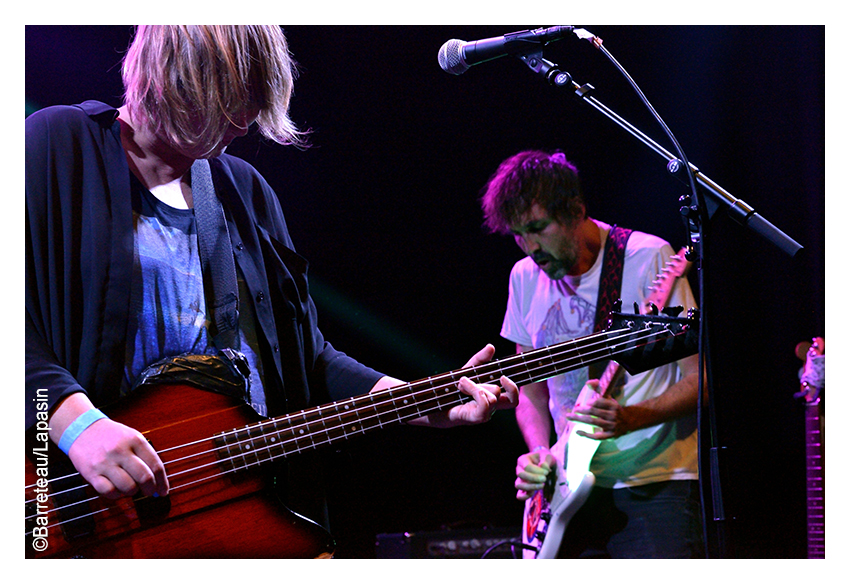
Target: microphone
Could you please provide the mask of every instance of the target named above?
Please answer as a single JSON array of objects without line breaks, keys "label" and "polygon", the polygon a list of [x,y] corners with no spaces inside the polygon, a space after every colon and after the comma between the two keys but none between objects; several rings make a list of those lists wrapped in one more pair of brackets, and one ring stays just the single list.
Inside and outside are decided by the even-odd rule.
[{"label": "microphone", "polygon": [[575,30],[573,26],[553,26],[553,27],[522,31],[501,36],[470,42],[454,39],[448,41],[439,49],[438,60],[441,68],[446,72],[457,75],[461,74],[474,65],[508,55],[526,54],[550,42],[566,37]]}]

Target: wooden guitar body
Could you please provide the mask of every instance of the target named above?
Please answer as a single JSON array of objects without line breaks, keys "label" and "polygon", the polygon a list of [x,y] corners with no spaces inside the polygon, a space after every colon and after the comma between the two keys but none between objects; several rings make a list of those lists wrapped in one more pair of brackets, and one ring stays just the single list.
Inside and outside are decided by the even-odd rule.
[{"label": "wooden guitar body", "polygon": [[112,502],[100,497],[75,474],[66,480],[54,480],[74,472],[63,452],[52,448],[47,452],[52,497],[39,507],[36,461],[26,460],[27,508],[27,557],[155,558],[229,558],[330,557],[333,553],[333,539],[323,528],[287,509],[275,494],[268,468],[261,468],[248,456],[234,457],[215,435],[257,421],[251,409],[229,397],[188,386],[155,386],[146,388],[106,412],[110,418],[140,430],[160,454],[168,473],[171,489],[168,497],[125,497]]}]

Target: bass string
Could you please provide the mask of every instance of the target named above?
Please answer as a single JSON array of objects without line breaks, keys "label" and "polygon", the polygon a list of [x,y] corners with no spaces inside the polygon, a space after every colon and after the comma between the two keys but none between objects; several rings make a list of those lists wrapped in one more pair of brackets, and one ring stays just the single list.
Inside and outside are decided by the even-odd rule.
[{"label": "bass string", "polygon": [[[434,392],[433,382],[441,382],[441,378],[450,377],[453,384],[461,374],[494,364],[490,363],[456,372],[452,372],[388,389],[384,392],[355,397],[345,401],[336,402],[301,412],[261,422],[250,426],[252,430],[256,429],[263,434],[270,434],[267,427],[290,422],[299,416],[305,418],[304,422],[297,425],[290,423],[286,430],[299,431],[311,423],[307,418],[308,414],[321,414],[320,410],[339,410],[340,406],[350,402],[355,406],[353,410],[346,411],[344,415],[357,415],[357,413],[402,397],[417,397],[425,393]],[[520,361],[518,364],[501,367],[500,373],[513,377],[512,369],[519,368],[527,374],[535,370],[528,368],[528,355],[532,353],[541,353],[545,349],[539,349],[528,353],[515,355],[498,362]],[[198,440],[181,444],[158,451],[159,456],[210,441],[209,436]],[[572,342],[569,347],[565,342],[548,349],[561,348],[557,351],[547,351],[546,357],[556,357],[560,354],[575,350],[577,342]],[[243,426],[217,435],[225,439],[247,428]],[[165,463],[178,462],[196,456],[207,454],[216,450],[209,450],[204,452],[194,453],[188,457],[177,458]],[[410,392],[408,388],[428,382],[429,386],[426,390]],[[79,476],[79,473],[72,473],[64,476],[51,478],[48,483]],[[358,402],[369,401],[365,406],[357,406]],[[481,377],[484,375],[473,373],[469,377]],[[607,336],[599,332],[595,337]],[[235,445],[239,443],[238,439],[230,444]],[[27,489],[35,486],[28,484]],[[537,358],[538,363],[544,358]],[[275,427],[272,432],[279,431]]]},{"label": "bass string", "polygon": [[[177,485],[171,490],[174,491],[183,488],[235,472],[244,469],[238,468],[234,468],[226,471],[220,472],[216,475],[207,476],[190,482]],[[78,516],[69,518],[59,523],[52,525],[51,527],[98,514],[108,510],[111,508],[103,508],[92,512]],[[431,412],[440,410],[445,408],[446,404],[440,403],[433,407],[429,407],[427,410],[418,412],[418,415],[423,415]],[[254,464],[258,465],[268,461],[258,459],[256,462],[245,466],[246,469]],[[290,454],[292,452],[274,456],[270,456],[270,460],[276,458]],[[317,444],[314,442],[311,447],[315,448],[324,444],[320,442]],[[96,496],[84,501],[89,502],[98,499],[99,497]],[[659,333],[653,333],[655,336],[667,334],[664,332]],[[458,394],[459,402],[465,401]],[[80,504],[84,502],[78,502],[71,505],[71,506]],[[331,443],[330,438],[325,443]],[[650,335],[645,334],[644,336],[648,338]],[[574,357],[566,360],[575,359]],[[632,338],[630,342],[635,341]],[[579,361],[583,360],[579,357]]]},{"label": "bass string", "polygon": [[[439,382],[441,378],[451,378],[451,384],[456,383],[461,373],[469,373],[470,378],[483,377],[484,374],[471,373],[480,368],[491,368],[495,363],[489,363],[455,372],[451,372],[443,375],[395,387],[381,393],[371,394],[351,399],[352,403],[358,401],[369,401],[368,405],[358,407],[339,415],[341,424],[337,426],[330,426],[324,425],[320,430],[296,436],[290,440],[268,446],[265,450],[269,450],[273,448],[284,448],[293,442],[303,441],[310,437],[311,443],[308,447],[300,447],[252,464],[260,464],[272,459],[325,445],[333,440],[325,440],[318,443],[312,440],[313,436],[326,432],[337,431],[351,422],[342,420],[341,416],[357,417],[360,422],[368,422],[371,418],[380,417],[382,413],[378,412],[371,416],[363,417],[360,412],[371,410],[377,405],[382,405],[390,401],[395,401],[400,396],[415,397],[441,389],[445,389],[445,385],[434,386],[434,382]],[[612,333],[608,332],[595,335],[571,342],[562,343],[551,347],[516,355],[496,362],[501,373],[510,377],[515,376],[516,368],[522,368],[522,373],[532,380],[539,376],[539,371],[550,369],[554,366],[562,368],[564,363],[575,360],[579,365],[590,356],[586,352],[580,355],[564,358],[564,354],[574,352],[579,343],[595,337],[593,341],[602,338],[608,341],[605,345],[606,349],[616,351],[616,345],[612,345],[609,338]],[[249,427],[258,430],[264,435],[253,437],[249,436],[247,440],[240,439],[225,445],[234,447],[271,435],[264,426],[275,424],[300,416],[298,413],[282,418],[262,422]],[[275,428],[273,432],[280,436],[281,431],[294,432],[317,421],[305,419],[307,413],[318,413],[322,415],[319,410],[338,409],[340,402],[318,407],[314,411],[308,410],[299,414],[306,420],[301,425],[291,425],[283,430]],[[224,462],[237,460],[246,456],[243,452],[196,468],[192,468],[168,476],[172,478],[187,472],[192,472],[207,466]],[[180,458],[164,461],[165,465],[180,462],[216,452],[220,447],[196,453]],[[184,444],[159,451],[160,455],[172,451],[184,448],[204,442],[208,442],[210,437]],[[620,338],[629,337],[629,342],[635,342],[634,336],[642,334],[647,335],[646,331],[633,331],[624,328],[625,334],[621,331],[616,331]],[[437,408],[431,408],[425,411],[417,409],[416,413],[406,416],[406,420],[444,408],[448,404],[444,404]],[[433,398],[416,401],[414,406],[405,406],[399,409],[417,407],[435,399],[443,399],[446,394]],[[529,367],[527,354],[536,353],[545,353],[545,357],[536,357],[530,362],[541,365],[535,367]],[[217,435],[223,437],[234,436],[246,428],[239,428]],[[408,388],[428,383],[428,389],[411,392]],[[57,495],[81,488],[86,488],[86,484],[56,493]],[[594,347],[600,343],[595,342],[583,342],[588,347]],[[501,366],[511,360],[520,362],[512,365]],[[368,430],[361,430],[353,434],[361,434]],[[593,355],[590,360],[598,359],[598,355]],[[254,452],[263,454],[263,448]],[[73,474],[55,479],[66,478],[73,476]],[[549,362],[543,364],[544,359]],[[558,350],[552,351],[557,346]]]},{"label": "bass string", "polygon": [[[273,444],[259,450],[261,451],[266,450],[269,458],[263,459],[259,458],[255,451],[256,461],[248,463],[244,453],[225,458],[182,471],[169,476],[169,478],[175,478],[180,475],[191,472],[195,472],[211,465],[219,465],[223,462],[232,461],[240,459],[245,463],[243,467],[223,471],[216,475],[211,475],[186,483],[176,485],[171,489],[172,491],[187,487],[197,483],[216,478],[241,470],[260,465],[275,459],[305,450],[314,449],[332,443],[334,440],[329,437],[326,439],[317,443],[312,440],[312,435],[318,435],[333,430],[339,429],[341,426],[335,427],[325,427],[321,430],[315,431],[310,435],[306,435],[311,437],[311,443],[308,447],[302,447],[279,454],[272,454],[271,448],[280,448],[286,443],[280,444]],[[416,394],[432,393],[436,390],[445,389],[446,385],[434,387],[433,382],[441,377],[451,377],[453,386],[457,381],[456,375],[477,369],[473,367],[459,372],[451,373],[421,381],[392,388],[388,392],[400,389],[406,389],[416,384],[429,383],[430,387],[425,390],[420,390],[413,393]],[[416,414],[409,415],[405,419],[410,419],[436,411],[442,410],[453,403],[460,403],[466,401],[460,391],[455,391],[455,401],[448,403],[439,403],[435,406],[427,406],[424,411],[417,408]],[[507,370],[523,365],[525,369],[526,373],[533,378],[535,369],[528,367],[527,363],[524,359],[521,363],[504,367],[500,367],[500,371],[509,377],[514,374]],[[619,335],[622,337],[634,337],[639,334],[643,334],[648,338],[652,335],[662,335],[667,334],[667,331],[646,334],[646,331],[633,331],[626,329],[628,333]],[[561,345],[572,345],[569,347],[564,347],[555,353],[549,352],[548,357],[553,357],[559,354],[568,353],[574,351],[577,343],[561,343]],[[165,462],[165,464],[169,464],[194,458],[205,454],[209,454],[220,449],[216,448],[189,456]],[[560,363],[576,360],[580,363],[587,359],[588,355],[584,354],[576,356],[561,359]],[[56,511],[69,507],[89,502],[99,498],[96,496],[89,499],[69,504],[64,507],[59,507],[55,508]],[[195,444],[210,440],[208,438],[170,448],[162,451],[173,450],[186,447],[191,444]],[[438,400],[446,395],[443,395],[417,402],[417,406]],[[361,406],[352,412],[356,413],[358,409],[362,411],[369,409],[373,409],[376,404],[373,400],[368,406]],[[231,446],[250,441],[254,442],[249,437],[249,440],[242,440],[226,445]],[[542,368],[549,368],[553,365],[559,365],[558,361],[551,360],[551,362]],[[607,338],[611,336],[611,331],[594,336]],[[522,357],[523,354],[519,354],[511,358],[504,359],[501,363],[517,357]],[[367,419],[381,416],[380,412],[376,414],[362,419]],[[305,434],[291,441],[304,440]],[[69,518],[68,521],[72,521],[84,517],[84,516]],[[612,345],[606,344],[606,350],[612,351]],[[272,420],[258,424],[260,426],[274,422]],[[365,433],[369,429],[362,429],[359,433]],[[371,395],[379,397],[383,397],[380,393]],[[385,403],[389,400],[383,400],[376,403]],[[634,342],[635,338],[631,338],[628,342]],[[229,432],[233,434],[242,429]],[[309,425],[310,421],[306,421],[304,425]],[[84,488],[87,486],[82,484],[79,488]],[[473,373],[469,377],[474,377],[477,375]],[[392,401],[398,397],[391,397]],[[597,343],[590,343],[590,346]],[[372,429],[380,426],[373,426]],[[276,430],[277,434],[281,431]],[[536,369],[541,369],[541,367],[537,367]],[[329,406],[323,406],[327,409]],[[543,361],[538,359],[537,362]],[[292,427],[287,430],[291,431]],[[616,352],[615,348],[612,352]],[[411,395],[408,391],[407,395]],[[256,436],[255,439],[261,436]]]},{"label": "bass string", "polygon": [[[122,510],[113,506],[107,506],[91,511],[87,506],[80,514],[68,517],[45,526],[50,529],[89,517],[98,515],[107,517],[113,513],[122,514]],[[239,468],[234,468],[205,476],[199,479],[175,485],[170,489],[170,493],[195,485],[240,471],[269,461],[264,460]],[[86,499],[51,508],[49,513],[54,515],[78,506],[101,500],[100,496],[96,495]],[[219,465],[220,461],[206,463],[176,474],[184,474],[188,472],[196,472],[201,469],[213,465]],[[422,415],[443,409],[446,405],[441,404],[427,408],[423,411]],[[88,485],[82,485],[69,490],[75,490],[81,488],[88,488]],[[279,458],[283,455],[272,456],[269,460]],[[29,515],[25,519],[32,519],[36,515]],[[322,446],[319,442],[315,447]],[[48,499],[55,495],[48,495]]]}]

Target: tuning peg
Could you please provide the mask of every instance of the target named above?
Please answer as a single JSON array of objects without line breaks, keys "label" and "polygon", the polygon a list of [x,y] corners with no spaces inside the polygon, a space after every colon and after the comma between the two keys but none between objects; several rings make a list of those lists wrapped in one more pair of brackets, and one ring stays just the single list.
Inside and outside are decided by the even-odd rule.
[{"label": "tuning peg", "polygon": [[658,308],[654,303],[650,302],[647,307],[648,309],[648,314],[650,314],[654,316],[657,316],[659,312]]},{"label": "tuning peg", "polygon": [[669,307],[665,307],[662,311],[663,314],[669,316],[676,317],[685,309],[681,306],[671,306]]}]

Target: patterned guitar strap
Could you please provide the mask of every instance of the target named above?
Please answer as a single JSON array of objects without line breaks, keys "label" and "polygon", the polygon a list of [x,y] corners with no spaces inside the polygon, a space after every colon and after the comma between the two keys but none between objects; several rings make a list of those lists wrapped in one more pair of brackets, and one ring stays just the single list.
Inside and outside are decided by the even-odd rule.
[{"label": "patterned guitar strap", "polygon": [[[622,279],[626,244],[633,230],[620,228],[614,225],[610,230],[606,241],[603,258],[603,264],[600,277],[594,332],[599,332],[606,328],[610,313],[614,308],[621,295]],[[590,379],[599,378],[607,365],[607,361],[590,365]]]}]

